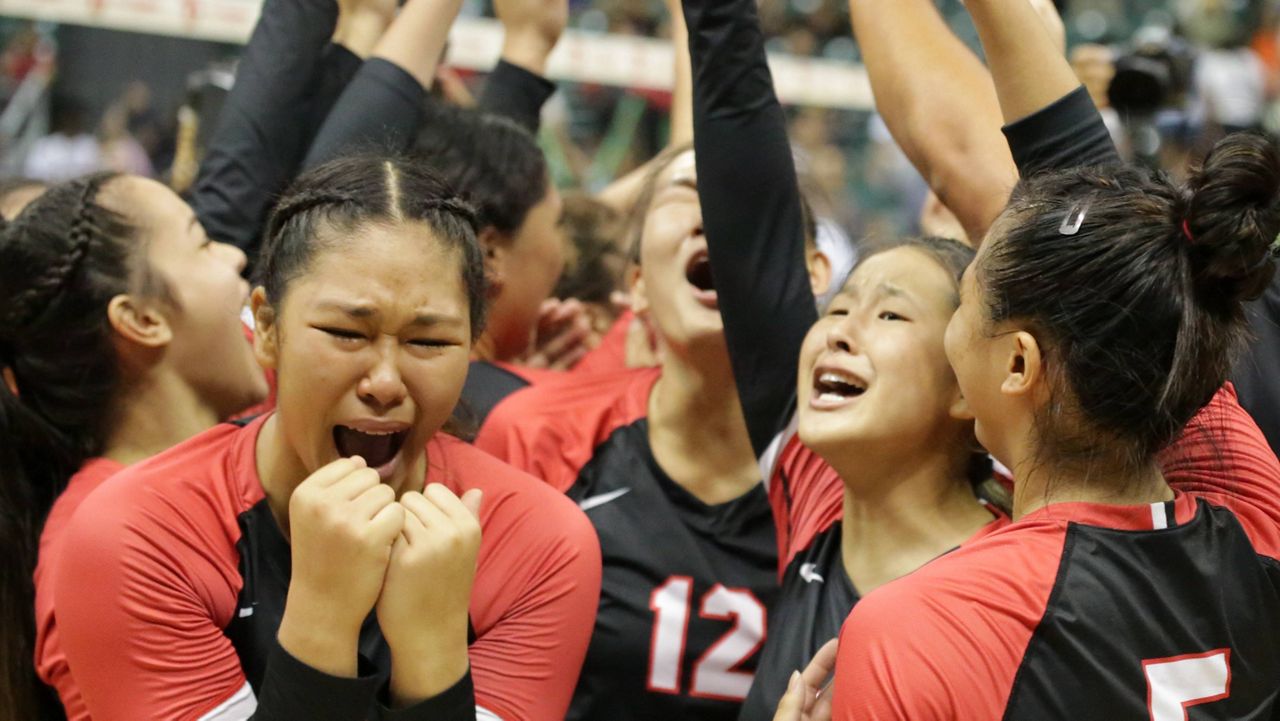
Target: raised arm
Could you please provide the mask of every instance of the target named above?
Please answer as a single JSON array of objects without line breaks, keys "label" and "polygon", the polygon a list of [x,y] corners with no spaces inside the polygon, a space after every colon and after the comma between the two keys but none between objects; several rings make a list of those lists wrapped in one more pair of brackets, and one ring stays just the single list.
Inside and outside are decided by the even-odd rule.
[{"label": "raised arm", "polygon": [[547,60],[562,34],[568,19],[568,0],[495,0],[494,11],[504,28],[504,40],[500,61],[488,79],[479,101],[479,107],[486,112],[509,117],[535,133],[539,130],[541,109],[555,90],[555,85],[545,78]]},{"label": "raised arm", "polygon": [[985,50],[1005,123],[1005,133],[1019,172],[1024,178],[1043,171],[1118,162],[1119,158],[1104,122],[1062,53],[1061,44],[1046,24],[1043,13],[1052,11],[1052,6],[1038,13],[1036,4],[1044,5],[1044,0],[971,0],[965,4],[974,20]]},{"label": "raised arm", "polygon": [[[316,93],[317,68],[325,65],[326,51],[338,20],[338,4],[332,0],[266,0],[257,25],[241,58],[236,81],[228,98],[190,196],[191,205],[210,236],[235,245],[252,254],[273,193],[280,191],[296,171],[311,138],[299,132],[314,112],[309,99]],[[331,56],[342,51],[332,48]]]},{"label": "raised arm", "polygon": [[348,86],[327,118],[308,154],[303,166],[311,168],[355,150],[372,147],[385,151],[407,151],[425,121],[426,93],[431,84],[451,26],[461,6],[461,0],[409,0],[373,50],[372,54]]},{"label": "raised arm", "polygon": [[684,12],[689,31],[693,86],[693,118],[699,193],[715,286],[740,397],[755,452],[761,456],[782,428],[794,397],[799,351],[805,335],[818,316],[806,265],[803,209],[783,111],[775,95],[754,0],[684,0]]},{"label": "raised arm", "polygon": [[861,49],[878,108],[895,140],[947,207],[956,214],[971,239],[980,239],[1003,208],[1018,177],[1007,145],[1000,133],[1001,115],[991,77],[978,59],[950,30],[931,0],[850,0],[850,12],[855,37]]}]

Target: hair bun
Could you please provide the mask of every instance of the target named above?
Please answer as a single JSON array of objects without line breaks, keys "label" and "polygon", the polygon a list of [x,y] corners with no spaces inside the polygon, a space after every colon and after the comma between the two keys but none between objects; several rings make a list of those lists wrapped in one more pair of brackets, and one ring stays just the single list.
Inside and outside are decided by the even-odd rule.
[{"label": "hair bun", "polygon": [[1271,281],[1275,268],[1274,248],[1280,229],[1280,149],[1272,139],[1259,133],[1235,133],[1219,141],[1187,183],[1188,199],[1184,223],[1192,244],[1191,258],[1197,287],[1217,293],[1235,304],[1258,297]]}]

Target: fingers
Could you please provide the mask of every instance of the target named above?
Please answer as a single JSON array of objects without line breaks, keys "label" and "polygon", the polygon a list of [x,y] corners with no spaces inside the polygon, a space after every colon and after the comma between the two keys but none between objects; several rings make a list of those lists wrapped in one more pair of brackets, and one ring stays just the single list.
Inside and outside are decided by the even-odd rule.
[{"label": "fingers", "polygon": [[368,490],[384,484],[381,483],[381,479],[377,471],[367,468],[359,468],[354,470],[346,476],[327,486],[326,493],[344,500],[354,500]]},{"label": "fingers", "polygon": [[477,488],[473,488],[465,492],[461,498],[461,502],[469,513],[478,521],[480,518],[480,511],[483,499],[483,491]]},{"label": "fingers", "polygon": [[805,698],[805,688],[800,674],[797,670],[791,676],[787,689],[780,702],[774,717],[774,721],[802,721]]},{"label": "fingers", "polygon": [[802,674],[802,679],[808,687],[815,689],[822,689],[834,671],[838,648],[838,639],[832,639],[820,648]]},{"label": "fingers", "polygon": [[401,536],[402,530],[405,524],[405,508],[399,503],[392,503],[383,507],[372,519],[369,524],[369,532],[374,539],[385,544],[389,549]]},{"label": "fingers", "polygon": [[[464,524],[473,524],[478,517],[478,513],[473,513],[467,505],[447,487],[438,483],[428,484],[424,490],[424,496],[455,525]],[[474,501],[478,512],[479,499],[477,497]],[[479,489],[473,489],[464,496],[474,492],[479,493]]]},{"label": "fingers", "polygon": [[396,501],[394,489],[384,484],[379,483],[365,490],[352,500],[352,509],[355,517],[363,519],[373,519],[382,509]]},{"label": "fingers", "polygon": [[437,526],[450,523],[449,516],[432,501],[427,498],[425,493],[410,492],[405,494],[401,497],[400,502],[409,514],[415,515],[427,529]]},{"label": "fingers", "polygon": [[321,468],[309,476],[303,483],[320,487],[328,487],[344,479],[356,471],[367,467],[367,462],[360,456],[347,457],[332,462]]}]

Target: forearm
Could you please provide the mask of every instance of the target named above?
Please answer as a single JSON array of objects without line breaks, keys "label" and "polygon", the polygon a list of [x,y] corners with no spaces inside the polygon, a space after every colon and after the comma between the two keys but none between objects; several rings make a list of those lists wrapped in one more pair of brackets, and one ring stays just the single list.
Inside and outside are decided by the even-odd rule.
[{"label": "forearm", "polygon": [[482,111],[506,117],[520,124],[536,134],[539,130],[542,107],[555,91],[555,85],[536,72],[508,60],[504,57],[495,68],[486,83],[478,104]]},{"label": "forearm", "polygon": [[414,77],[424,90],[430,88],[451,27],[460,9],[461,0],[409,0],[373,50],[371,57],[381,58],[398,66]]},{"label": "forearm", "polygon": [[816,319],[816,307],[806,267],[803,209],[783,111],[776,97],[767,63],[754,0],[686,0],[684,8],[689,30],[693,89],[693,113],[699,193],[718,300],[743,409],[755,451],[762,453],[781,426],[794,394],[799,350],[805,334]]},{"label": "forearm", "polygon": [[349,12],[341,13],[333,37],[333,43],[344,47],[362,59],[367,59],[391,22],[391,18],[370,9],[360,8]]},{"label": "forearm", "polygon": [[457,684],[468,672],[468,622],[465,614],[460,618],[450,619],[431,617],[431,628],[426,629],[414,643],[391,643],[392,669],[390,684],[392,701],[398,707],[406,707],[437,696]]},{"label": "forearm", "polygon": [[976,56],[951,32],[931,0],[851,0],[850,9],[854,33],[862,52],[879,110],[895,140],[945,204],[955,213],[972,239],[981,239],[992,221],[1001,212],[1017,177],[1010,154],[1001,132],[1001,114],[991,77]]},{"label": "forearm", "polygon": [[1038,13],[1027,0],[967,0],[966,5],[974,21],[984,48],[1005,123],[1015,122],[1055,102],[1076,88],[1079,81]]}]

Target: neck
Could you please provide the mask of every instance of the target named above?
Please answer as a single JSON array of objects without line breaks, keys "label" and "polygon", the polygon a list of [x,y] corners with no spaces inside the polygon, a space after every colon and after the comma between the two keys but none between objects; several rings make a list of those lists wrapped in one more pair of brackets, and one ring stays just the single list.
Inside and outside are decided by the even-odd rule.
[{"label": "neck", "polygon": [[102,455],[115,461],[127,465],[146,459],[213,427],[221,420],[214,409],[201,401],[189,385],[169,372],[158,370],[124,385],[119,396],[118,407],[111,420],[111,430]]},{"label": "neck", "polygon": [[473,343],[471,353],[471,361],[480,361],[493,362],[499,360],[496,348],[496,343],[489,332],[485,332]]},{"label": "neck", "polygon": [[749,491],[761,480],[742,412],[727,353],[707,353],[700,357],[682,356],[668,352],[664,358],[662,373],[649,399],[649,439],[655,458],[672,479],[705,503],[714,504],[730,501]]},{"label": "neck", "polygon": [[876,463],[873,453],[861,454],[863,460],[845,471],[837,469],[845,485],[841,546],[843,567],[859,593],[863,595],[886,583],[909,573],[961,544],[992,520],[992,515],[976,499],[964,474],[965,459],[942,454],[923,453],[904,463],[902,455],[884,463]]},{"label": "neck", "polygon": [[1076,502],[1115,505],[1139,505],[1173,500],[1174,494],[1157,465],[1153,463],[1117,472],[1115,468],[1123,468],[1122,464],[1103,461],[1101,457],[1082,468],[1040,463],[1031,457],[1023,457],[1010,467],[1015,479],[1013,514],[1015,520],[1053,504]]}]

